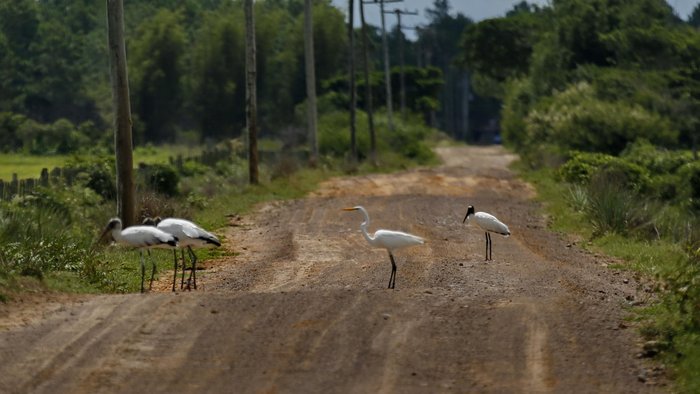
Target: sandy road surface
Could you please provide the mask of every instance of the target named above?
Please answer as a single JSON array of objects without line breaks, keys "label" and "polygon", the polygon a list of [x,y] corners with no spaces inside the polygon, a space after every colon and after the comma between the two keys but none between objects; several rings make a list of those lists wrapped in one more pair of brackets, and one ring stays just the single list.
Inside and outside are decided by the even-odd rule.
[{"label": "sandy road surface", "polygon": [[[210,264],[199,275],[200,291],[174,294],[166,292],[90,297],[71,303],[55,303],[31,320],[19,311],[0,319],[0,393],[220,392],[271,393],[283,392],[404,393],[464,392],[581,393],[640,393],[660,390],[637,379],[643,363],[635,357],[638,345],[634,330],[623,325],[625,297],[642,297],[633,278],[603,267],[605,260],[568,246],[567,241],[546,231],[529,188],[505,168],[513,158],[499,148],[441,148],[445,166],[394,174],[332,179],[307,199],[266,205],[226,229],[226,246],[239,254]],[[426,245],[397,252],[398,268],[395,291],[386,290],[391,269],[385,250],[371,250],[359,233],[360,213],[340,211],[342,207],[363,204],[372,216],[372,229],[387,228],[411,232],[429,240]],[[513,237],[493,237],[493,261],[484,263],[484,233],[461,223],[468,203],[492,213],[510,225]]]}]

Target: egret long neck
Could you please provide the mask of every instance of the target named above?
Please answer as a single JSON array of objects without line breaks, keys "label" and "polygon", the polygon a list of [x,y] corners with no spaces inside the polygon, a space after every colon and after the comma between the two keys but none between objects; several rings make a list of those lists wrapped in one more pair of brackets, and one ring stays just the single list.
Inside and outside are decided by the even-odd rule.
[{"label": "egret long neck", "polygon": [[371,245],[375,245],[375,238],[370,235],[367,230],[368,225],[369,227],[370,220],[369,216],[366,210],[361,208],[360,210],[363,214],[364,216],[364,220],[361,224],[360,227],[364,237]]}]

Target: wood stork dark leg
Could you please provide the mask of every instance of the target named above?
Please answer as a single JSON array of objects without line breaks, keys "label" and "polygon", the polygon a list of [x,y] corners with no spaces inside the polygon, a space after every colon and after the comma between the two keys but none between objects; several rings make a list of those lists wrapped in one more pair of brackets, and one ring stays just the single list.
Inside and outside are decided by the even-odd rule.
[{"label": "wood stork dark leg", "polygon": [[185,255],[184,249],[181,249],[182,265],[182,270],[181,285],[181,289],[185,288],[184,287],[184,281],[186,264]]},{"label": "wood stork dark leg", "polygon": [[489,242],[489,260],[493,260],[492,257],[492,239],[490,235],[490,233],[486,233],[488,234]]},{"label": "wood stork dark leg", "polygon": [[177,256],[176,249],[173,249],[174,261],[174,272],[172,288],[173,293],[175,291],[175,287],[177,275],[177,271],[178,261]]},{"label": "wood stork dark leg", "polygon": [[392,264],[392,270],[391,274],[388,288],[390,289],[394,289],[395,287],[395,282],[397,267],[393,256],[391,252],[389,252],[390,259]]},{"label": "wood stork dark leg", "polygon": [[150,249],[148,249],[147,252],[152,264],[152,274],[150,279],[149,290],[149,292],[152,288],[152,284],[154,280],[154,276],[156,272],[156,266],[155,262],[152,257],[150,251]]},{"label": "wood stork dark leg", "polygon": [[190,256],[190,258],[192,262],[192,270],[189,279],[189,281],[191,281],[193,286],[195,290],[197,289],[196,280],[196,267],[197,259],[196,255],[190,246],[188,246],[188,252]]},{"label": "wood stork dark leg", "polygon": [[140,255],[141,275],[142,273],[141,280],[141,293],[144,293],[144,289],[145,269],[145,265],[144,261],[143,252],[142,250],[139,250]]}]

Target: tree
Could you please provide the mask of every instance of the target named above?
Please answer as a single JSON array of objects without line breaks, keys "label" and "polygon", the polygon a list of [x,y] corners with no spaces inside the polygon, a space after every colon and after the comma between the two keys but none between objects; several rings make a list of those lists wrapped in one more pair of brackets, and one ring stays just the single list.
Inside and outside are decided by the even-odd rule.
[{"label": "tree", "polygon": [[135,197],[133,171],[131,124],[128,77],[124,36],[123,9],[122,0],[107,0],[107,18],[110,61],[110,72],[112,84],[113,104],[115,127],[115,145],[117,176],[117,212],[126,227],[134,224],[136,218],[135,211]]},{"label": "tree", "polygon": [[360,0],[360,14],[362,29],[362,42],[363,62],[365,93],[365,107],[368,117],[368,124],[370,136],[370,160],[373,166],[378,167],[376,145],[376,134],[374,126],[373,113],[372,90],[371,92],[370,72],[369,59],[368,28],[365,20],[364,11],[364,4],[362,0]]},{"label": "tree", "polygon": [[178,119],[176,114],[181,113],[182,103],[182,59],[186,44],[186,38],[184,30],[180,23],[180,15],[166,9],[162,9],[139,27],[137,36],[131,47],[133,76],[135,90],[134,99],[137,114],[145,126],[144,133],[146,140],[152,142],[173,142],[175,137],[175,124]]},{"label": "tree", "polygon": [[311,0],[305,0],[304,5],[304,32],[306,91],[307,93],[307,122],[310,150],[310,161],[311,165],[316,165],[318,160],[318,149],[317,132],[316,128],[317,124],[316,89],[315,66],[313,30],[312,4]]},{"label": "tree", "polygon": [[348,0],[348,23],[349,49],[348,53],[350,86],[350,132],[351,136],[350,141],[351,161],[356,163],[357,159],[356,132],[356,94],[355,71],[354,34],[354,0]]},{"label": "tree", "polygon": [[688,17],[688,23],[692,26],[696,28],[700,28],[700,4],[699,4],[697,5],[696,5],[691,13]]},{"label": "tree", "polygon": [[246,80],[245,69],[245,57],[240,55],[245,52],[245,39],[242,25],[234,21],[245,18],[241,13],[210,14],[205,17],[201,28],[197,33],[196,45],[193,51],[192,61],[190,106],[203,138],[221,139],[239,136],[245,125],[245,113],[239,109],[246,107],[246,99],[244,85]]},{"label": "tree", "polygon": [[258,173],[257,127],[257,99],[256,76],[256,57],[255,34],[255,23],[253,5],[253,0],[245,0],[244,10],[245,14],[246,38],[246,121],[248,132],[249,158],[249,183],[254,184],[259,184]]}]

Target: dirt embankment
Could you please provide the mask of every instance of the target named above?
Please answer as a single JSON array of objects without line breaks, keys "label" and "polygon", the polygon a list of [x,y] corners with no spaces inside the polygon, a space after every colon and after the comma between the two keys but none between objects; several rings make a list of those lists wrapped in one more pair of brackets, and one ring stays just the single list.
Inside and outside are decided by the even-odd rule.
[{"label": "dirt embankment", "polygon": [[[645,367],[635,355],[639,347],[635,333],[624,321],[626,300],[640,298],[635,281],[625,273],[606,269],[604,259],[584,252],[547,230],[535,204],[532,189],[514,177],[506,165],[515,158],[497,147],[487,148],[441,148],[444,167],[330,180],[308,198],[289,202],[268,204],[226,229],[224,246],[236,252],[236,256],[208,263],[198,277],[200,291],[188,293],[159,293],[87,297],[77,302],[60,302],[38,314],[10,308],[10,317],[0,318],[0,392],[94,393],[99,392],[502,392],[638,393],[660,391],[659,387],[641,382]],[[386,290],[391,267],[386,251],[370,249],[359,232],[360,213],[340,211],[345,206],[364,205],[372,215],[371,229],[386,228],[409,232],[426,238],[428,244],[396,252],[398,267],[396,290]],[[484,232],[461,224],[467,206],[493,213],[510,226],[512,237],[493,236],[493,261],[484,262]]]}]

